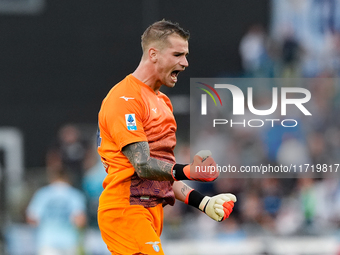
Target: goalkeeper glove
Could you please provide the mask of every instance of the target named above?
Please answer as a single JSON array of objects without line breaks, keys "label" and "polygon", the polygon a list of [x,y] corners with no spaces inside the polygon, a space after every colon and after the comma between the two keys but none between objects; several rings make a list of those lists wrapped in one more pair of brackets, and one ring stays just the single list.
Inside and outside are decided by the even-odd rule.
[{"label": "goalkeeper glove", "polygon": [[216,221],[220,222],[228,218],[232,211],[234,206],[234,202],[237,202],[236,196],[230,193],[226,193],[217,195],[212,197],[202,195],[202,194],[197,191],[193,190],[188,193],[185,200],[185,203],[193,206],[199,209],[210,217]]},{"label": "goalkeeper glove", "polygon": [[209,182],[213,181],[219,177],[219,171],[217,171],[216,164],[213,158],[211,157],[212,153],[208,150],[202,150],[197,153],[194,157],[193,163],[189,165],[175,164],[172,169],[172,175],[175,180],[192,180],[205,182]]}]

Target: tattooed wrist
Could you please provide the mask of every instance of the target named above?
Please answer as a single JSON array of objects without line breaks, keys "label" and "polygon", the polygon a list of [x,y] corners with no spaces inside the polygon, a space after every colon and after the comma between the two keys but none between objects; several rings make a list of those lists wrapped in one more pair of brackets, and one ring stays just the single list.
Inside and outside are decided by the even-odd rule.
[{"label": "tattooed wrist", "polygon": [[189,191],[193,189],[184,183],[183,184],[183,185],[181,189],[181,192],[184,197],[186,197]]}]

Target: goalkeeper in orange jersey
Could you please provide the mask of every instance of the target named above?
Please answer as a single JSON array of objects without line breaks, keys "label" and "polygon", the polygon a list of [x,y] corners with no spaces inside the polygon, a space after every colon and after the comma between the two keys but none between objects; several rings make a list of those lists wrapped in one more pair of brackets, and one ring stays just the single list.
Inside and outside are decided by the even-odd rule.
[{"label": "goalkeeper in orange jersey", "polygon": [[[195,155],[193,162],[189,165],[177,164],[173,152],[176,142],[175,134],[177,127],[169,98],[159,90],[161,86],[174,87],[177,81],[178,74],[188,66],[187,58],[189,33],[174,23],[163,20],[155,23],[148,27],[142,36],[142,44],[143,54],[139,65],[134,72],[113,87],[103,101],[99,114],[98,145],[98,150],[107,173],[103,183],[104,189],[99,201],[98,216],[98,222],[102,237],[112,254],[164,254],[162,248],[160,237],[163,224],[163,206],[168,204],[173,205],[177,199],[197,208],[216,221],[221,221],[227,218],[232,211],[236,197],[231,193],[217,195],[213,197],[205,196],[185,184],[180,180],[213,181],[218,177],[219,172],[215,170],[216,164],[211,155],[210,151],[201,151]],[[195,171],[196,167],[203,167],[209,171]]]}]

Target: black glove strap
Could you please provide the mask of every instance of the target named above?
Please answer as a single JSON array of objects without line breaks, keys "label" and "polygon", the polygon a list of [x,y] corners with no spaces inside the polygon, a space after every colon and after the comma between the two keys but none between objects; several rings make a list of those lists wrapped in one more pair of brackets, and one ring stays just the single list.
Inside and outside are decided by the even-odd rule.
[{"label": "black glove strap", "polygon": [[[188,202],[188,204],[199,209],[199,206],[201,202],[205,196],[203,195],[199,192],[195,190],[192,190],[189,195]],[[205,207],[204,210],[205,212]]]},{"label": "black glove strap", "polygon": [[176,164],[173,166],[172,173],[173,177],[177,180],[189,180],[186,176],[183,171],[184,167],[188,164],[184,165],[186,164]]}]

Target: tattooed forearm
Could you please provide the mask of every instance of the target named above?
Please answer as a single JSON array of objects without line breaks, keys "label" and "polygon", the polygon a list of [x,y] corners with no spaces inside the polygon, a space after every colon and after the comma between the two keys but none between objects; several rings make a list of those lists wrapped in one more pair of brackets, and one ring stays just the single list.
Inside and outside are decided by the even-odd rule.
[{"label": "tattooed forearm", "polygon": [[129,160],[134,167],[136,172],[139,177],[154,180],[164,181],[169,180],[173,180],[171,173],[171,171],[173,164],[169,163],[150,157],[150,153],[149,146],[147,142],[139,142],[133,143],[128,145],[123,148],[122,152]]},{"label": "tattooed forearm", "polygon": [[185,198],[186,196],[190,190],[192,190],[192,188],[191,188],[187,185],[184,183],[183,184],[183,185],[181,189],[181,193]]}]

